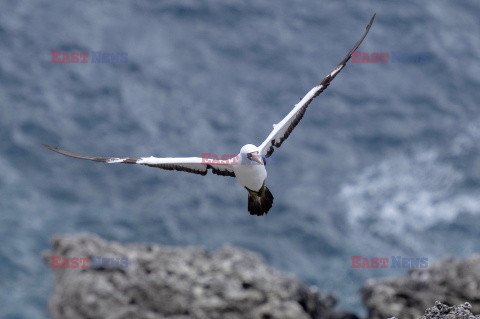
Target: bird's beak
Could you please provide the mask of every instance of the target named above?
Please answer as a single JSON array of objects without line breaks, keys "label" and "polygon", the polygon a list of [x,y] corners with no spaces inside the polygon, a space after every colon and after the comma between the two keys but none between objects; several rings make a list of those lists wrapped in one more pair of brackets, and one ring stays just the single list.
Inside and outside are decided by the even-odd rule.
[{"label": "bird's beak", "polygon": [[252,158],[252,160],[260,164],[260,165],[264,165],[262,159],[261,155],[253,155]]}]

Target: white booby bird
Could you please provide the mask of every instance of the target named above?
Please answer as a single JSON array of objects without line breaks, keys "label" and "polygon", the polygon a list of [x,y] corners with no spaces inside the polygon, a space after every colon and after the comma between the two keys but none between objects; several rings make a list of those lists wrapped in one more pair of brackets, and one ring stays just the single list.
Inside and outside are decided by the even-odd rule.
[{"label": "white booby bird", "polygon": [[215,160],[197,157],[171,158],[143,157],[139,158],[117,157],[105,157],[85,156],[62,150],[52,146],[43,144],[48,149],[70,157],[112,164],[117,163],[138,164],[170,170],[184,171],[201,175],[206,175],[209,168],[215,174],[219,175],[236,177],[237,181],[248,190],[248,210],[251,215],[266,215],[272,206],[274,197],[265,185],[267,174],[265,167],[265,161],[274,151],[274,147],[280,147],[302,118],[311,101],[327,88],[330,83],[343,68],[360,45],[368,33],[374,20],[374,14],[363,35],[356,43],[353,48],[335,68],[317,85],[309,91],[279,123],[273,125],[273,130],[259,147],[252,144],[244,145],[237,156],[227,160]]}]

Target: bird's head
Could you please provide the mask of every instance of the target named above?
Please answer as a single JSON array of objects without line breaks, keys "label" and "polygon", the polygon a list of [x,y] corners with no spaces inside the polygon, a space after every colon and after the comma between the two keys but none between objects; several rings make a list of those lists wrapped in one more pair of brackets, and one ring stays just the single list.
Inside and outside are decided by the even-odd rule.
[{"label": "bird's head", "polygon": [[247,163],[255,162],[261,165],[265,165],[264,164],[260,155],[259,154],[259,148],[252,144],[246,144],[241,148],[240,153],[242,160],[247,158]]}]

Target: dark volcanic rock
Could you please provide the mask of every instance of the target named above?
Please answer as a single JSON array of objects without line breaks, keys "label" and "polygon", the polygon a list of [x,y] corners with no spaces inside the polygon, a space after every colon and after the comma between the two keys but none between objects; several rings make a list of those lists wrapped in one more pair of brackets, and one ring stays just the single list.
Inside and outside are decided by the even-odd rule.
[{"label": "dark volcanic rock", "polygon": [[[426,310],[424,315],[418,319],[480,319],[480,315],[474,316],[471,311],[471,306],[468,302],[462,305],[458,305],[450,307],[449,306],[438,301],[436,301],[435,306],[431,307]],[[395,316],[389,319],[397,319]]]},{"label": "dark volcanic rock", "polygon": [[471,306],[468,302],[462,305],[458,305],[450,307],[437,301],[435,306],[427,309],[424,315],[419,319],[480,319],[480,315],[474,316],[471,311]]},{"label": "dark volcanic rock", "polygon": [[101,318],[120,319],[143,318],[147,319],[164,318],[293,318],[356,318],[353,314],[332,312],[336,301],[334,297],[321,295],[317,290],[302,283],[293,277],[280,274],[265,264],[261,257],[251,252],[238,248],[227,246],[212,253],[202,248],[191,248],[133,245],[123,245],[113,242],[107,242],[94,235],[85,234],[73,237],[59,236],[53,239],[53,250],[43,254],[45,261],[51,264],[51,256],[74,257],[85,257],[100,256],[110,258],[128,258],[128,267],[102,268],[98,269],[88,268],[53,269],[55,278],[54,292],[49,301],[49,310],[53,319]]},{"label": "dark volcanic rock", "polygon": [[[444,303],[453,305],[468,302],[472,305],[472,313],[480,313],[480,255],[475,255],[466,259],[451,258],[437,263],[426,269],[414,269],[409,272],[406,278],[384,278],[367,280],[362,289],[362,298],[369,311],[369,318],[388,318],[394,316],[401,318],[417,318],[422,316],[424,310],[433,304],[438,300]],[[437,318],[450,318],[441,316]]]}]

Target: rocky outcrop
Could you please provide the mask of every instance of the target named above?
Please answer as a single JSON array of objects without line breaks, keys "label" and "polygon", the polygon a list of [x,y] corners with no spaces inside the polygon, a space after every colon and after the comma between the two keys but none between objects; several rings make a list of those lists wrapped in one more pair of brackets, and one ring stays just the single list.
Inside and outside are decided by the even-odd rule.
[{"label": "rocky outcrop", "polygon": [[472,308],[470,304],[466,303],[462,305],[458,305],[450,307],[437,301],[435,306],[427,309],[424,315],[419,319],[480,319],[480,315],[476,316],[472,314],[471,309]]},{"label": "rocky outcrop", "polygon": [[[222,247],[217,252],[210,252],[202,248],[165,247],[156,245],[123,245],[113,242],[106,242],[97,236],[89,234],[83,234],[74,237],[58,236],[53,239],[53,249],[42,256],[46,262],[57,267],[63,266],[71,268],[54,268],[54,292],[49,301],[49,311],[53,319],[107,318],[124,319],[138,318],[142,319],[171,318],[179,319],[196,318],[357,318],[353,314],[334,312],[335,297],[323,295],[314,288],[300,282],[292,276],[280,274],[265,264],[261,257],[249,251],[229,246]],[[115,258],[102,266],[92,265],[92,260],[99,262],[99,258]],[[81,258],[90,258],[82,266]]]},{"label": "rocky outcrop", "polygon": [[[425,269],[413,269],[403,278],[391,278],[371,279],[367,280],[362,289],[362,299],[368,310],[370,319],[388,318],[394,316],[401,318],[418,318],[422,316],[423,310],[434,304],[438,300],[449,305],[462,304],[467,301],[471,303],[471,309],[473,313],[480,313],[480,255],[475,255],[466,259],[450,258],[437,263]],[[428,309],[425,318],[451,318],[442,316],[434,317],[434,311],[447,311],[443,308],[439,309],[438,303],[435,307]],[[459,306],[455,309],[447,310],[458,312],[465,310],[465,306]],[[471,317],[450,317],[452,318],[469,318]]]},{"label": "rocky outcrop", "polygon": [[[114,242],[108,242],[91,233],[75,236],[56,236],[52,242],[52,250],[44,253],[43,258],[54,269],[54,291],[49,301],[49,309],[52,319],[102,318],[115,319],[146,319],[169,318],[176,319],[199,318],[286,318],[300,318],[353,319],[358,317],[353,314],[335,311],[336,298],[322,294],[315,288],[298,281],[295,277],[279,273],[264,263],[261,257],[251,252],[231,246],[225,246],[214,252],[195,247],[168,247],[156,245],[124,245]],[[412,269],[405,278],[368,279],[362,289],[362,297],[371,318],[376,318],[467,319],[480,319],[475,313],[480,313],[480,256],[473,256],[467,259],[448,259],[435,264],[426,269]],[[450,308],[447,304],[458,304]]]},{"label": "rocky outcrop", "polygon": [[[475,316],[471,311],[471,306],[468,302],[462,305],[456,305],[451,307],[436,300],[435,306],[429,308],[425,311],[424,315],[418,319],[480,319],[480,315]],[[395,316],[389,319],[397,319]]]}]

